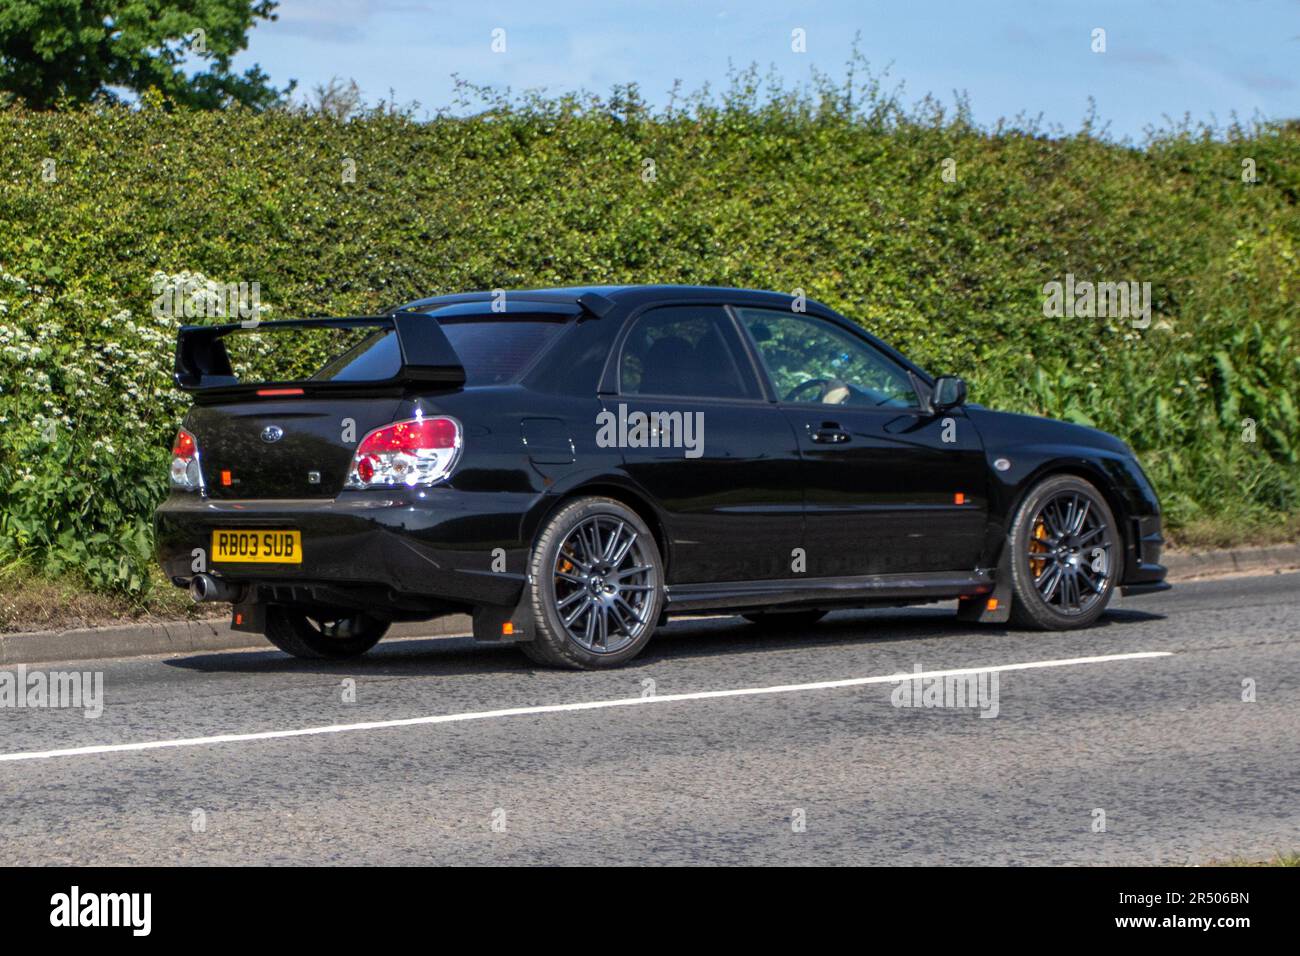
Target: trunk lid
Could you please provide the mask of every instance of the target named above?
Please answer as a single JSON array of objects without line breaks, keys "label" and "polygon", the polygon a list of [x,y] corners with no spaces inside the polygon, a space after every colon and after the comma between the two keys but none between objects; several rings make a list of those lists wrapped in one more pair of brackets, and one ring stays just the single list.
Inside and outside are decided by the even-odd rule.
[{"label": "trunk lid", "polygon": [[288,499],[333,498],[342,491],[356,447],[369,431],[396,421],[405,402],[399,398],[380,398],[266,400],[193,406],[185,427],[195,435],[206,492],[215,499]]}]

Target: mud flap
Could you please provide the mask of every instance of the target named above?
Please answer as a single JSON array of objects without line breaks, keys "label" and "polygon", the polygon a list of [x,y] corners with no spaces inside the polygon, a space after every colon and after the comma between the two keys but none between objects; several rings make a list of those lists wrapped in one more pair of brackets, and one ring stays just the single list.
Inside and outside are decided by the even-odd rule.
[{"label": "mud flap", "polygon": [[231,630],[265,635],[266,627],[265,619],[266,613],[266,604],[255,601],[246,601],[232,605]]},{"label": "mud flap", "polygon": [[1011,561],[1012,548],[1009,540],[1004,545],[994,576],[995,587],[991,593],[977,597],[960,599],[957,614],[959,620],[981,623],[1005,623],[1009,620],[1013,595]]},{"label": "mud flap", "polygon": [[486,606],[476,606],[472,612],[473,636],[475,641],[501,644],[531,641],[535,638],[535,634],[527,587],[520,604],[514,607]]}]

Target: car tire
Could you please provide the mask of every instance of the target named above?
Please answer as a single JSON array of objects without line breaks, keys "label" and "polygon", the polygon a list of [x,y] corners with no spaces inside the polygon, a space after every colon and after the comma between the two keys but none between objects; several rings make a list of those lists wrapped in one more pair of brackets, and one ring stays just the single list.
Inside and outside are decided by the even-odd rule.
[{"label": "car tire", "polygon": [[640,516],[617,500],[600,497],[584,497],[564,505],[547,521],[532,550],[526,599],[533,618],[534,638],[519,645],[528,657],[538,664],[575,669],[600,669],[618,667],[639,654],[651,638],[663,606],[664,563],[653,535]]},{"label": "car tire", "polygon": [[1013,592],[1010,619],[1015,626],[1044,630],[1066,630],[1091,626],[1104,611],[1123,572],[1123,535],[1104,496],[1090,482],[1072,475],[1060,475],[1043,480],[1029,491],[1017,510],[1008,535]]},{"label": "car tire", "polygon": [[313,660],[331,659],[336,660],[358,657],[373,647],[387,632],[389,624],[361,613],[349,617],[317,619],[296,608],[280,605],[267,606],[265,636],[279,649],[297,658]]},{"label": "car tire", "polygon": [[763,629],[773,630],[794,629],[811,627],[821,620],[828,612],[824,610],[802,610],[780,611],[779,610],[748,613],[741,615],[745,620]]}]

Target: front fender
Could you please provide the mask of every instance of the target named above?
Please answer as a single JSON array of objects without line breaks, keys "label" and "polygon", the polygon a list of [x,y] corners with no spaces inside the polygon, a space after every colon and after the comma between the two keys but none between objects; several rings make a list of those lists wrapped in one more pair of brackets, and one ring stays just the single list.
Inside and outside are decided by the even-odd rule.
[{"label": "front fender", "polygon": [[1018,441],[994,428],[992,436],[982,435],[988,464],[990,497],[989,522],[983,560],[985,567],[997,567],[1014,513],[1029,490],[1046,477],[1058,474],[1074,474],[1094,484],[1105,497],[1115,517],[1124,548],[1124,583],[1145,582],[1164,575],[1159,563],[1163,545],[1160,505],[1156,493],[1135,459],[1120,440],[1105,436],[1115,447],[1079,444],[1072,441]]}]

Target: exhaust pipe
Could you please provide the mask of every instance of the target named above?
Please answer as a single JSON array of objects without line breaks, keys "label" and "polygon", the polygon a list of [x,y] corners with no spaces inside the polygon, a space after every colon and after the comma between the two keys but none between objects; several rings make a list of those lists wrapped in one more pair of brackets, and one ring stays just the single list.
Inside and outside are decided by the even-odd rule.
[{"label": "exhaust pipe", "polygon": [[225,582],[205,573],[200,573],[191,578],[189,585],[189,591],[192,598],[196,603],[211,602],[236,602],[242,595],[245,588],[241,585],[235,585]]}]

